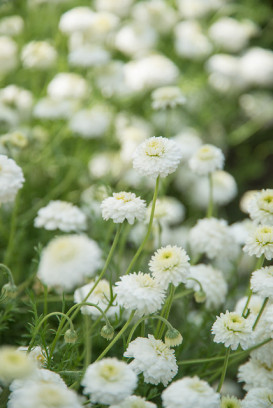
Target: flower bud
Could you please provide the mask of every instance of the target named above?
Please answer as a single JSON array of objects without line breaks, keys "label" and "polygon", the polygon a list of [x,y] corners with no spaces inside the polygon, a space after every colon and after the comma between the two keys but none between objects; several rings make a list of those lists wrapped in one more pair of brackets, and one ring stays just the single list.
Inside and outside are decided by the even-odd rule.
[{"label": "flower bud", "polygon": [[5,299],[5,300],[9,299],[13,299],[15,298],[17,293],[17,289],[16,285],[13,284],[9,282],[10,283],[5,284],[2,288],[1,293],[1,298]]},{"label": "flower bud", "polygon": [[112,326],[110,325],[106,325],[102,327],[101,332],[102,333],[100,333],[102,337],[108,339],[106,340],[111,340],[113,338],[114,334],[114,330]]},{"label": "flower bud", "polygon": [[202,290],[199,291],[194,293],[194,297],[196,302],[199,303],[203,303],[206,299],[206,295],[204,291]]},{"label": "flower bud", "polygon": [[65,343],[75,343],[77,340],[77,336],[78,338],[76,331],[71,329],[69,329],[65,332],[64,337]]},{"label": "flower bud", "polygon": [[174,347],[179,345],[182,343],[183,339],[183,338],[180,332],[177,330],[173,328],[172,329],[168,329],[165,335],[165,344],[170,347]]}]

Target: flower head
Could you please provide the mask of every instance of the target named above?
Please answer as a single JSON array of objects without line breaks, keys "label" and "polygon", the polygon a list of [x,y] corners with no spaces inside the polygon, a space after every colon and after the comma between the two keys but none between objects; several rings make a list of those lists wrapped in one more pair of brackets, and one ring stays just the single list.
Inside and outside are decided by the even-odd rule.
[{"label": "flower head", "polygon": [[160,109],[173,108],[177,106],[178,105],[183,105],[186,101],[186,99],[179,88],[175,86],[165,86],[167,87],[162,87],[158,88],[152,92],[152,101],[153,99],[152,105],[154,109]]},{"label": "flower head", "polygon": [[6,386],[14,380],[19,379],[25,378],[32,374],[37,367],[32,358],[31,358],[25,353],[11,346],[2,346],[0,349],[0,383]]},{"label": "flower head", "polygon": [[133,154],[133,167],[141,174],[153,177],[154,178],[161,177],[165,177],[169,174],[173,173],[178,166],[182,156],[179,146],[173,141],[163,137],[159,136],[160,137],[152,137],[140,144]]},{"label": "flower head", "polygon": [[139,396],[131,395],[133,396],[130,396],[123,401],[118,404],[119,405],[112,405],[108,408],[156,408],[156,406],[154,403],[147,401],[143,398]]},{"label": "flower head", "polygon": [[241,401],[236,398],[237,397],[231,396],[223,396],[221,399],[221,403],[220,408],[241,408]]},{"label": "flower head", "polygon": [[251,287],[252,290],[260,296],[263,297],[269,297],[272,302],[273,298],[273,266],[268,266],[255,271],[252,274],[250,283]]},{"label": "flower head", "polygon": [[252,345],[252,327],[251,322],[246,319],[236,312],[232,312],[226,311],[226,314],[222,313],[217,318],[215,322],[212,327],[212,332],[215,336],[214,338],[214,342],[219,343],[223,343],[226,347],[230,346],[232,350],[236,350],[240,344],[242,349],[246,349]]},{"label": "flower head", "polygon": [[139,337],[130,343],[124,354],[125,357],[134,358],[130,365],[134,371],[138,374],[142,372],[143,373],[145,382],[157,385],[161,382],[166,386],[176,374],[178,370],[176,363],[176,359],[173,350],[160,340],[156,340],[153,335],[148,335],[148,338]]},{"label": "flower head", "polygon": [[40,209],[37,216],[34,221],[35,227],[43,227],[48,230],[52,230],[59,229],[62,231],[67,232],[85,230],[87,225],[86,224],[86,217],[84,213],[77,207],[68,202],[58,200],[56,201],[51,201],[47,206]]},{"label": "flower head", "polygon": [[145,201],[136,196],[134,193],[122,192],[117,193],[113,193],[113,197],[109,197],[104,200],[101,205],[102,215],[103,219],[107,221],[110,217],[115,223],[122,223],[126,218],[129,224],[133,224],[137,220],[141,221],[145,218],[146,208]]},{"label": "flower head", "polygon": [[250,256],[254,255],[257,257],[261,257],[263,254],[267,260],[271,260],[273,257],[273,226],[262,225],[257,227],[254,231],[251,231],[249,236],[246,241],[246,245],[243,248],[244,252],[248,253]]},{"label": "flower head", "polygon": [[248,211],[251,219],[259,223],[266,225],[273,225],[273,189],[266,189],[252,195],[252,196],[248,204]]},{"label": "flower head", "polygon": [[69,291],[74,288],[74,287],[83,283],[85,278],[88,277],[93,276],[102,263],[101,256],[101,251],[96,242],[83,235],[68,235],[66,236],[60,236],[55,238],[44,248],[42,252],[37,276],[42,282],[60,292],[65,291]]},{"label": "flower head", "polygon": [[149,267],[151,272],[154,277],[160,284],[166,290],[171,282],[174,286],[178,286],[182,282],[186,283],[186,279],[189,273],[189,256],[187,255],[185,250],[177,246],[168,245],[168,246],[158,249],[152,257],[149,263]]},{"label": "flower head", "polygon": [[17,193],[19,189],[21,189],[25,180],[23,174],[22,170],[16,163],[13,159],[11,159],[4,155],[0,155],[0,202],[1,203],[9,202],[14,200]]},{"label": "flower head", "polygon": [[220,395],[213,390],[206,381],[201,380],[196,376],[192,377],[185,377],[170,384],[162,393],[163,407],[168,408],[218,408],[220,400]]},{"label": "flower head", "polygon": [[124,362],[120,361],[115,358],[106,358],[88,366],[81,383],[84,388],[84,394],[90,395],[90,398],[93,403],[106,404],[117,404],[132,394],[137,384],[137,376],[129,365]]},{"label": "flower head", "polygon": [[200,147],[193,155],[189,161],[189,165],[192,170],[199,175],[206,175],[217,170],[222,170],[224,163],[224,156],[221,150],[215,146],[207,144]]},{"label": "flower head", "polygon": [[248,392],[242,402],[242,408],[271,408],[273,405],[273,396],[272,387],[268,388],[264,387],[258,388],[253,388],[249,391]]},{"label": "flower head", "polygon": [[115,291],[117,295],[117,304],[124,307],[128,310],[131,311],[135,310],[139,316],[147,315],[155,312],[160,309],[165,297],[165,292],[157,281],[148,274],[140,272],[127,275],[121,276],[120,281],[116,282],[116,286]]}]

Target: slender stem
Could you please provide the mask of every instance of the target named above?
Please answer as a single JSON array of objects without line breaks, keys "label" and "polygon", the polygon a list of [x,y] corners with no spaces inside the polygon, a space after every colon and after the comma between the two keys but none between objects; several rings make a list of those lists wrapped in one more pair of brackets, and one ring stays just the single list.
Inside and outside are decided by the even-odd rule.
[{"label": "slender stem", "polygon": [[134,316],[135,311],[132,311],[132,312],[129,318],[123,327],[111,342],[99,356],[96,360],[97,361],[101,360],[108,352],[122,335],[126,330],[130,324]]},{"label": "slender stem", "polygon": [[[247,300],[244,308],[242,314],[243,317],[246,318],[246,315],[249,303],[253,293],[251,289],[249,287],[249,290]],[[258,270],[259,269],[263,266],[264,260],[265,258],[263,254],[260,258],[258,258],[256,265],[254,270]]]},{"label": "slender stem", "polygon": [[156,180],[156,182],[153,199],[151,211],[150,218],[147,231],[145,236],[141,244],[133,258],[129,265],[125,274],[129,274],[132,268],[139,257],[149,237],[152,229],[154,215],[156,202],[157,197],[158,193],[160,176],[158,176]]},{"label": "slender stem", "polygon": [[[169,316],[170,311],[172,304],[174,296],[175,288],[173,284],[170,284],[170,290],[169,295],[166,301],[161,313],[161,317],[163,317],[167,320]],[[160,321],[157,327],[155,337],[157,338],[161,338],[163,334],[164,330],[164,326],[163,326]]]},{"label": "slender stem", "polygon": [[12,253],[14,245],[14,240],[16,225],[17,218],[17,214],[19,202],[19,194],[17,194],[16,200],[15,200],[12,213],[11,221],[9,238],[7,248],[5,254],[3,263],[6,264],[8,264],[10,260]]},{"label": "slender stem", "polygon": [[194,290],[192,289],[188,289],[176,294],[175,296],[174,294],[174,300],[176,300],[186,296],[189,294],[195,293],[194,292]]},{"label": "slender stem", "polygon": [[269,299],[267,296],[264,300],[264,301],[258,314],[252,327],[253,332],[254,331],[258,323],[265,308],[269,300]]},{"label": "slender stem", "polygon": [[223,367],[222,374],[220,380],[220,381],[217,388],[217,392],[220,392],[225,379],[227,369],[228,365],[228,361],[230,352],[230,347],[228,347],[226,351],[226,354]]},{"label": "slender stem", "polygon": [[48,289],[46,285],[42,285],[44,286],[44,315],[47,315],[48,311]]},{"label": "slender stem", "polygon": [[84,315],[84,370],[87,368],[91,361],[91,338],[89,333],[90,327],[90,317],[86,315]]},{"label": "slender stem", "polygon": [[220,361],[225,359],[225,356],[220,356],[218,357],[205,358],[199,359],[194,359],[186,360],[178,362],[176,363],[179,365],[184,365],[199,364],[211,362],[216,361]]},{"label": "slender stem", "polygon": [[212,172],[210,172],[208,176],[209,180],[209,201],[207,211],[207,218],[208,218],[212,217],[213,213],[213,179]]}]

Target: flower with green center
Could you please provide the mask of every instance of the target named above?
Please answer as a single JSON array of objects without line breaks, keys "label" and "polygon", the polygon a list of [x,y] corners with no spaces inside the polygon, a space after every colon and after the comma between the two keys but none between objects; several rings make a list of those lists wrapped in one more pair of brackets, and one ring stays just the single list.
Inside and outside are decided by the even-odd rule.
[{"label": "flower with green center", "polygon": [[220,408],[241,408],[241,401],[236,398],[237,397],[231,396],[223,396],[221,400],[221,403]]},{"label": "flower with green center", "polygon": [[271,260],[273,257],[273,226],[265,225],[260,225],[255,230],[251,231],[249,235],[243,248],[244,252],[248,253],[250,256],[254,255],[259,258],[264,255],[267,260]]},{"label": "flower with green center", "polygon": [[258,223],[266,225],[273,225],[273,189],[265,189],[254,194],[248,205],[248,211],[251,219]]},{"label": "flower with green center", "polygon": [[104,220],[112,219],[114,223],[121,223],[127,220],[129,224],[133,224],[136,220],[143,221],[145,217],[146,213],[146,205],[145,201],[138,197],[133,193],[129,192],[121,192],[117,193],[114,193],[112,197],[109,197],[103,200],[102,205],[101,203],[102,216]]},{"label": "flower with green center", "polygon": [[185,104],[186,100],[181,91],[179,87],[173,86],[165,86],[167,87],[162,87],[158,88],[152,92],[152,105],[153,109],[158,109],[175,108],[176,106]]},{"label": "flower with green center", "polygon": [[15,347],[9,346],[4,346],[0,348],[0,383],[5,386],[11,383],[13,380],[26,378],[34,372],[37,366],[34,362],[32,358],[31,358],[25,353],[16,349]]},{"label": "flower with green center", "polygon": [[179,165],[182,155],[178,144],[172,140],[160,136],[158,137],[152,137],[146,140],[141,144],[137,148],[133,154],[133,166],[140,174],[153,177],[154,178],[161,177],[165,177],[169,174],[173,173]]},{"label": "flower with green center", "polygon": [[84,387],[84,394],[89,395],[92,402],[95,403],[110,405],[111,404],[117,404],[132,394],[137,384],[137,376],[129,365],[124,362],[120,361],[115,358],[105,358],[88,366],[88,367],[80,384]]},{"label": "flower with green center", "polygon": [[117,405],[112,405],[108,408],[157,408],[155,404],[149,401],[147,401],[143,398],[139,396],[132,395]]},{"label": "flower with green center", "polygon": [[232,350],[238,349],[239,344],[244,350],[252,346],[254,341],[252,334],[252,326],[251,322],[240,315],[239,313],[226,311],[226,314],[222,313],[217,318],[215,322],[212,327],[212,332],[215,336],[214,338],[214,342],[219,343],[223,343],[227,347],[231,347]]},{"label": "flower with green center", "polygon": [[189,166],[193,172],[199,175],[207,175],[217,170],[222,170],[224,163],[224,156],[221,150],[215,146],[207,144],[200,147],[194,154],[189,161]]},{"label": "flower with green center", "polygon": [[171,283],[175,286],[178,286],[181,282],[185,283],[187,278],[189,274],[189,257],[184,249],[177,246],[168,245],[168,246],[158,249],[152,257],[149,263],[149,267],[155,280],[157,280],[164,289],[167,289],[169,284]]}]

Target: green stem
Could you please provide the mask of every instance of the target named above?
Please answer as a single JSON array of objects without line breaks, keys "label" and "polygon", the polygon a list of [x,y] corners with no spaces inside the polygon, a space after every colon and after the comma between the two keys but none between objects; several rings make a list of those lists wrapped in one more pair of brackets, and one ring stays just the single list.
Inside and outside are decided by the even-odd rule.
[{"label": "green stem", "polygon": [[90,329],[89,320],[89,316],[85,315],[84,316],[84,369],[85,371],[91,361],[91,339],[89,331]]},{"label": "green stem", "polygon": [[5,254],[3,263],[6,264],[8,264],[10,260],[12,253],[14,245],[14,239],[16,227],[17,215],[19,200],[19,194],[17,194],[16,200],[15,200],[12,213],[11,221],[9,238],[7,248]]},{"label": "green stem", "polygon": [[[243,317],[246,318],[246,315],[249,303],[253,293],[251,289],[249,287],[249,290],[247,300],[244,308],[242,314]],[[264,260],[265,258],[263,254],[260,258],[258,258],[256,265],[254,270],[258,270],[259,269],[263,266]]]},{"label": "green stem", "polygon": [[207,218],[208,218],[212,217],[213,213],[213,179],[212,172],[210,172],[208,176],[209,180],[209,201],[207,211]]},{"label": "green stem", "polygon": [[178,293],[174,296],[174,300],[176,300],[186,296],[195,292],[194,291],[193,289],[187,289],[189,290],[185,290],[179,293]]},{"label": "green stem", "polygon": [[139,257],[149,237],[152,229],[154,215],[156,202],[157,197],[158,193],[160,176],[158,176],[156,180],[156,182],[153,199],[152,204],[150,218],[147,231],[145,236],[141,244],[133,258],[128,267],[126,271],[125,275],[129,274],[132,268]]},{"label": "green stem", "polygon": [[135,311],[132,311],[130,316],[129,318],[123,327],[111,342],[99,356],[96,360],[97,361],[101,360],[108,352],[122,335],[126,330],[130,324],[134,316]]},{"label": "green stem", "polygon": [[258,323],[265,308],[269,300],[269,299],[267,296],[264,300],[264,301],[258,314],[252,327],[253,332],[254,331]]},{"label": "green stem", "polygon": [[[165,304],[162,310],[161,315],[163,317],[167,320],[169,316],[170,311],[172,304],[174,296],[175,288],[173,284],[170,284],[170,292]],[[157,327],[155,337],[160,339],[162,337],[164,330],[164,326],[163,326],[160,321]]]},{"label": "green stem", "polygon": [[230,352],[230,347],[228,347],[226,351],[226,354],[223,367],[222,374],[220,380],[220,381],[217,388],[217,392],[220,392],[225,379],[227,369],[228,365],[228,361]]},{"label": "green stem", "polygon": [[43,324],[48,318],[52,316],[59,315],[63,316],[63,318],[67,319],[70,325],[70,329],[73,330],[74,330],[74,328],[72,320],[65,314],[61,312],[53,312],[47,315],[43,318],[35,329],[29,346],[28,348],[28,352],[30,352],[34,343],[35,339],[35,338]]}]

